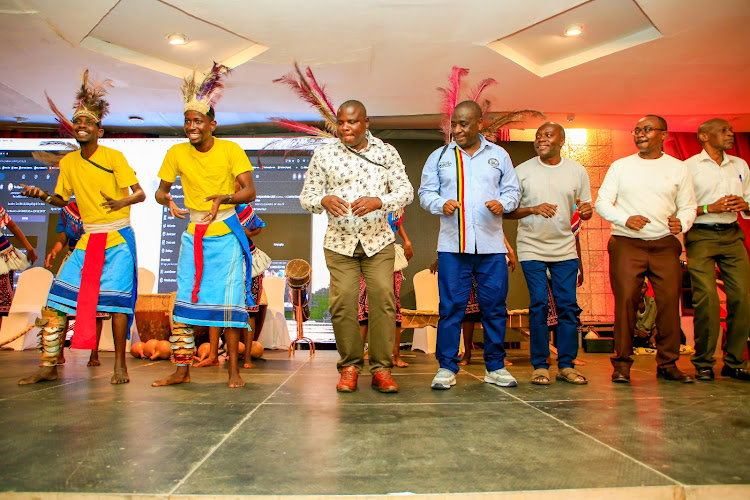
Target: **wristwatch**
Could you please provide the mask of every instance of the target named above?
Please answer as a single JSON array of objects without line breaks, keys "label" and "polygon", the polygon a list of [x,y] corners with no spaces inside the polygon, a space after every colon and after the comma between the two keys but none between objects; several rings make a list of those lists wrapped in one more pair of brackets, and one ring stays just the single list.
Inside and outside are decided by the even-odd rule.
[{"label": "wristwatch", "polygon": [[51,199],[52,199],[52,195],[50,194],[49,193],[45,199],[44,198],[45,203],[50,203]]}]

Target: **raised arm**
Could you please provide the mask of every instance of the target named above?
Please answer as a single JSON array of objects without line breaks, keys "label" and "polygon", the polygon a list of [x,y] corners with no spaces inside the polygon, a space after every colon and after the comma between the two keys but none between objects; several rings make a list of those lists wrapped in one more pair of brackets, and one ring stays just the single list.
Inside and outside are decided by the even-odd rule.
[{"label": "raised arm", "polygon": [[32,265],[37,258],[34,248],[30,244],[28,240],[22,230],[18,227],[16,223],[11,220],[7,224],[8,229],[18,238],[27,250],[27,258]]}]

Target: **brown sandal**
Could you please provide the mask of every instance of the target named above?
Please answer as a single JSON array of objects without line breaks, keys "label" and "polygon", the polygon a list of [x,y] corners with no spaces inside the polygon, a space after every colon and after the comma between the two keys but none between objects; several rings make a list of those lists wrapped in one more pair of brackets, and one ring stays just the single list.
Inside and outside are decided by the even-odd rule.
[{"label": "brown sandal", "polygon": [[583,375],[573,368],[567,367],[559,370],[556,376],[556,380],[562,381],[576,385],[584,385],[588,383],[587,379]]},{"label": "brown sandal", "polygon": [[539,368],[532,371],[531,383],[537,385],[550,385],[551,383],[549,371],[547,368]]}]

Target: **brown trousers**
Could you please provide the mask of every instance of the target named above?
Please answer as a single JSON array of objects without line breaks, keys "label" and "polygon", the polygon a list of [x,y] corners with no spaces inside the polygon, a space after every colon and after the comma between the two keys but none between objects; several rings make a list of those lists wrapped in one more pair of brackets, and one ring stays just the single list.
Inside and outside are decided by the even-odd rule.
[{"label": "brown trousers", "polygon": [[394,245],[390,244],[369,258],[359,242],[352,257],[324,249],[325,256],[330,275],[329,311],[340,359],[336,365],[339,371],[348,366],[355,366],[358,372],[362,372],[364,368],[364,345],[358,320],[358,310],[360,275],[364,275],[369,307],[368,325],[370,369],[372,373],[381,369],[390,369],[393,365],[392,356],[395,332],[396,303],[393,286]]},{"label": "brown trousers", "polygon": [[679,352],[681,333],[679,311],[679,300],[681,285],[681,269],[679,259],[682,246],[676,237],[670,235],[656,240],[644,240],[620,236],[611,236],[608,245],[610,261],[610,282],[615,297],[614,354],[610,359],[614,368],[624,374],[628,374],[632,363],[632,338],[636,320],[636,312],[644,279],[648,277],[653,287],[657,309],[656,325],[658,332],[655,340],[657,347],[656,361],[658,366],[674,365],[679,357]]}]

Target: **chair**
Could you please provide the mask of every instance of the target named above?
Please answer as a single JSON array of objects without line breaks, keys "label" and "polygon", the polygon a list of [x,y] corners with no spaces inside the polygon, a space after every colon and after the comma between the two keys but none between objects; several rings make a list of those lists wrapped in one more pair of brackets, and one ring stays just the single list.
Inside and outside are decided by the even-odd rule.
[{"label": "chair", "polygon": [[138,267],[138,286],[137,288],[138,294],[149,294],[153,293],[153,289],[155,282],[155,276],[153,272],[143,267]]},{"label": "chair", "polygon": [[[413,275],[413,283],[416,301],[416,310],[422,310],[439,311],[439,292],[438,287],[437,274],[431,273],[429,269],[425,269]],[[426,353],[434,353],[436,348],[436,341],[437,331],[435,327],[429,326],[414,329],[412,345],[412,350],[420,350]]]},{"label": "chair", "polygon": [[[0,342],[4,339],[8,339],[34,324],[35,319],[41,315],[41,310],[46,303],[48,293],[52,283],[53,277],[52,273],[43,267],[33,267],[24,271],[20,274],[12,303],[7,317],[3,318],[0,330]],[[15,340],[6,346],[16,349],[36,348],[38,328],[34,327],[26,335]]]},{"label": "chair", "polygon": [[263,287],[268,303],[268,308],[264,320],[263,326],[258,341],[267,349],[287,349],[290,343],[290,339],[288,327],[284,313],[284,295],[286,283],[283,277],[275,276],[268,276],[263,278]]}]

